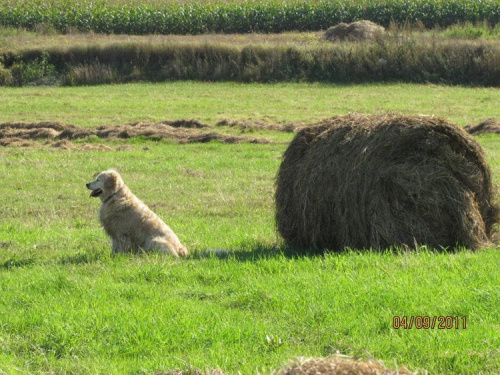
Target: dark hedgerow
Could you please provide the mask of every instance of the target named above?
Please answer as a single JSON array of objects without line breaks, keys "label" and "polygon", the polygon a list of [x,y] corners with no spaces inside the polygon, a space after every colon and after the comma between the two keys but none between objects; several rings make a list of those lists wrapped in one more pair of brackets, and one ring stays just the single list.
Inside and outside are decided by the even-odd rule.
[{"label": "dark hedgerow", "polygon": [[[364,43],[343,43],[307,48],[279,46],[252,45],[241,47],[217,44],[193,44],[185,43],[153,44],[135,43],[25,51],[19,54],[5,53],[0,59],[3,63],[2,74],[5,78],[15,70],[16,79],[2,79],[0,84],[28,84],[29,77],[19,76],[25,71],[27,75],[35,68],[45,68],[36,70],[60,78],[60,83],[72,85],[138,81],[193,80],[216,81],[225,80],[250,82],[303,81],[316,82],[349,83],[398,81],[403,82],[425,82],[493,86],[500,86],[500,45],[484,41],[423,41],[387,38]],[[18,67],[31,67],[24,71]]]},{"label": "dark hedgerow", "polygon": [[296,0],[256,0],[245,2],[235,0],[227,1],[133,3],[109,3],[103,0],[94,1],[86,0],[45,0],[23,1],[3,0],[0,4],[0,25],[32,29],[41,24],[51,25],[60,32],[75,29],[85,32],[90,31],[101,33],[130,34],[199,34],[208,32],[227,33],[267,32],[272,33],[295,30],[304,31],[321,30],[338,23],[366,19],[387,27],[391,22],[402,24],[420,22],[427,27],[439,26],[444,27],[460,22],[474,22],[485,21],[493,25],[500,22],[500,0],[449,0],[445,1],[431,0],[382,0],[378,1],[362,0],[320,0],[316,1]]}]

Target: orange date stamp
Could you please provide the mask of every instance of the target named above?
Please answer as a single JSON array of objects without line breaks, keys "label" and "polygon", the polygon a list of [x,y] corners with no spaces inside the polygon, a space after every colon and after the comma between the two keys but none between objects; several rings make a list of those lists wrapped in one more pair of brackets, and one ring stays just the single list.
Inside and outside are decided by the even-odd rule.
[{"label": "orange date stamp", "polygon": [[397,316],[393,316],[393,328],[396,329],[444,329],[467,329],[467,321],[466,316]]}]

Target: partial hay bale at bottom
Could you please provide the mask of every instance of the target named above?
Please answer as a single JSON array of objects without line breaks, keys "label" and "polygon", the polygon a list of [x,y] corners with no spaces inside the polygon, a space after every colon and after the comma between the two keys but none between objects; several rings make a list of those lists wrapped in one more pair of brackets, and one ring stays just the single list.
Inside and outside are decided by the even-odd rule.
[{"label": "partial hay bale at bottom", "polygon": [[398,370],[391,370],[385,367],[381,362],[373,360],[361,361],[345,356],[340,357],[336,356],[332,357],[315,357],[307,358],[301,357],[291,362],[277,372],[276,375],[314,375],[318,374],[329,375],[342,375],[346,374],[357,375],[412,375],[416,374],[403,367]]},{"label": "partial hay bale at bottom", "polygon": [[395,115],[369,116],[353,114],[327,119],[317,126],[305,128],[298,132],[286,151],[277,175],[275,199],[276,203],[276,226],[288,247],[303,249],[327,249],[340,252],[346,248],[362,249],[413,248],[425,245],[432,248],[447,248],[464,247],[476,249],[490,242],[494,231],[494,225],[499,219],[498,209],[493,200],[494,194],[490,171],[481,146],[465,131],[438,118],[426,116],[399,116]]}]

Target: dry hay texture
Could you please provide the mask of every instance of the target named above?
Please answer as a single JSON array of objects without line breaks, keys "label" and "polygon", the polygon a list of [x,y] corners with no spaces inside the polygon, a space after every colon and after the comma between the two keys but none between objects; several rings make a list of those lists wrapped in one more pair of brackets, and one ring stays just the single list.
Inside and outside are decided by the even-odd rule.
[{"label": "dry hay texture", "polygon": [[343,23],[330,27],[323,36],[323,39],[334,42],[339,41],[359,41],[373,39],[378,35],[382,34],[386,31],[384,27],[367,20],[362,20],[346,24],[348,23]]},{"label": "dry hay texture", "polygon": [[426,116],[409,117],[396,115],[370,116],[352,114],[332,118],[312,127],[304,128],[298,132],[286,151],[277,176],[276,203],[276,227],[289,247],[300,249],[325,249],[340,251],[346,248],[364,249],[413,248],[425,245],[436,249],[462,247],[474,249],[489,243],[499,218],[497,206],[493,203],[494,189],[491,179],[491,173],[480,145],[462,129],[438,118]]},{"label": "dry hay texture", "polygon": [[314,375],[318,374],[339,375],[407,375],[416,374],[409,371],[404,367],[398,370],[391,370],[385,367],[381,362],[372,360],[364,361],[359,361],[349,357],[328,357],[306,358],[302,357],[293,361],[285,367],[277,372],[277,375]]},{"label": "dry hay texture", "polygon": [[266,130],[280,132],[286,132],[291,133],[305,126],[304,124],[300,123],[292,123],[284,125],[276,124],[270,124],[263,122],[252,122],[233,120],[229,120],[225,119],[218,122],[216,126],[220,127],[224,127],[239,128],[243,132],[247,131],[262,130]]},{"label": "dry hay texture", "polygon": [[223,134],[212,132],[199,131],[209,126],[193,120],[179,120],[159,123],[139,122],[115,126],[105,125],[92,129],[56,122],[41,122],[37,123],[9,122],[0,124],[0,146],[29,146],[33,144],[28,141],[43,139],[57,142],[52,146],[62,148],[71,148],[69,140],[83,139],[92,136],[96,136],[102,139],[126,139],[136,137],[143,137],[157,139],[167,139],[179,143],[203,143],[215,140],[224,143],[270,143],[268,139]]},{"label": "dry hay texture", "polygon": [[391,370],[385,367],[381,362],[373,360],[362,361],[346,356],[336,356],[332,357],[315,357],[309,358],[301,357],[291,362],[286,366],[278,371],[275,375],[314,375],[318,374],[339,375],[411,375],[416,373],[411,372],[404,367],[398,370]]},{"label": "dry hay texture", "polygon": [[164,372],[160,371],[155,372],[154,375],[226,375],[221,370],[217,369],[210,370],[204,371],[197,369],[189,368],[191,369],[185,370],[173,370]]}]

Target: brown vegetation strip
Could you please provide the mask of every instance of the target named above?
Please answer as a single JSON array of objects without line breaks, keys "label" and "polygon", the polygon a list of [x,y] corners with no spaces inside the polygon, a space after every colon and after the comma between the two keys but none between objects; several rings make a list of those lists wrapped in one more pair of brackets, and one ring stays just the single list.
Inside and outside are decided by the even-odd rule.
[{"label": "brown vegetation strip", "polygon": [[[58,122],[38,122],[34,123],[18,122],[12,122],[0,123],[0,146],[29,147],[41,144],[32,141],[43,139],[48,140],[42,145],[50,145],[57,148],[70,149],[99,150],[110,150],[114,148],[104,145],[74,145],[69,140],[81,139],[86,137],[95,136],[104,139],[126,139],[141,136],[154,139],[168,139],[180,143],[206,143],[214,140],[226,143],[271,143],[268,139],[200,131],[200,129],[207,129],[214,128],[196,120],[184,119],[172,121],[163,121],[159,123],[139,122],[116,126],[106,125],[91,129]],[[255,122],[223,119],[217,123],[217,127],[227,127],[239,129],[243,132],[259,131],[296,132],[308,125],[300,122],[282,125],[263,122]],[[488,133],[500,134],[500,124],[494,119],[488,119],[476,125],[469,125],[464,128],[471,134],[476,135]],[[327,119],[316,125],[321,126]]]},{"label": "brown vegetation strip", "polygon": [[225,119],[218,122],[215,126],[224,127],[229,127],[238,128],[243,131],[254,130],[266,130],[282,132],[293,132],[307,125],[300,123],[294,123],[283,125],[275,124],[271,124],[263,122],[252,122],[233,120],[229,120]]},{"label": "brown vegetation strip", "polygon": [[100,151],[124,151],[132,149],[132,147],[125,145],[121,145],[117,147],[111,147],[106,145],[100,144],[75,144],[65,139],[57,141],[49,140],[45,142],[41,143],[34,140],[25,139],[17,138],[0,138],[0,146],[21,147],[27,148],[48,146],[55,148],[66,150]]},{"label": "brown vegetation strip", "polygon": [[12,122],[0,124],[0,144],[4,146],[27,146],[27,141],[45,139],[53,141],[72,140],[95,136],[105,139],[126,139],[140,136],[155,139],[166,139],[181,143],[206,143],[214,140],[226,143],[270,143],[268,139],[243,136],[228,135],[212,132],[201,132],[197,129],[209,127],[194,120],[180,120],[172,122],[158,123],[138,122],[129,124],[113,126],[101,126],[94,129],[83,128],[74,125],[57,122],[44,122],[34,123]]}]

